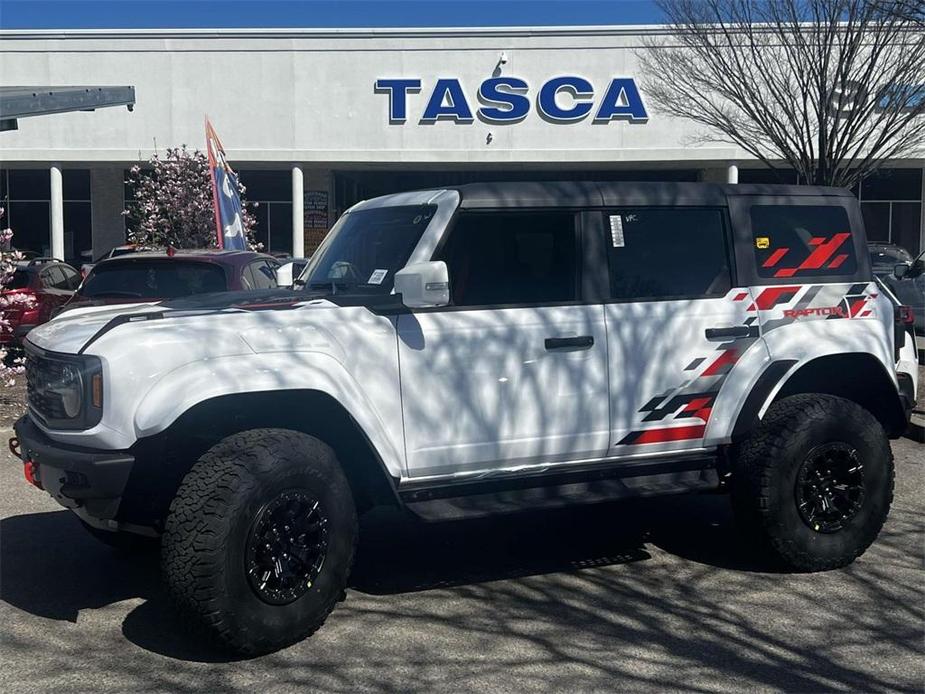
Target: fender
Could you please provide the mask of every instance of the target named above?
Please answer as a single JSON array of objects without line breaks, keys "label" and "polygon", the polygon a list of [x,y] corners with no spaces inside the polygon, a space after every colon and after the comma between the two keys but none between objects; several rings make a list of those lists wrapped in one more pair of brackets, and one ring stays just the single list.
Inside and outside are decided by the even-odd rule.
[{"label": "fender", "polygon": [[[189,363],[164,376],[151,388],[138,405],[134,417],[134,428],[137,439],[149,437],[165,430],[193,406],[219,396],[257,392],[292,390],[314,390],[325,393],[340,403],[357,422],[379,455],[388,472],[396,478],[404,476],[404,460],[401,452],[402,433],[400,415],[387,424],[355,380],[337,360],[327,354],[319,352],[299,352],[295,353],[268,353],[232,356]],[[396,383],[395,392],[390,395],[393,402],[401,402]]]}]

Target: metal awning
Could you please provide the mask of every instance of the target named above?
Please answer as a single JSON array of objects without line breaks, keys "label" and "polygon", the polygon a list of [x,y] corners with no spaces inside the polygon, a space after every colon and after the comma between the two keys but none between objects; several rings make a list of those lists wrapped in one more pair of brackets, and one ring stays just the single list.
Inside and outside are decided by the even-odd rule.
[{"label": "metal awning", "polygon": [[125,106],[131,111],[135,102],[135,91],[133,86],[0,86],[0,131],[18,129],[18,118],[78,111],[92,111],[98,108]]}]

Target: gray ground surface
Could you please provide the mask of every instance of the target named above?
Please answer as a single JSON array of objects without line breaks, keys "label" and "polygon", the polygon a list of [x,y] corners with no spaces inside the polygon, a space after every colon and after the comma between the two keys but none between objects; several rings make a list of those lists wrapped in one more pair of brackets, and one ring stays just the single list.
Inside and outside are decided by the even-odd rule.
[{"label": "gray ground surface", "polygon": [[925,680],[925,574],[923,570],[925,446],[905,440],[894,442],[898,473],[894,509],[880,539],[864,557],[845,570],[813,575],[776,574],[735,537],[725,497],[682,497],[489,521],[422,526],[394,514],[379,513],[364,520],[359,558],[347,597],[316,636],[282,652],[253,660],[233,661],[178,626],[159,589],[156,558],[120,558],[88,536],[74,517],[23,481],[20,466],[8,453],[0,454],[0,691],[208,691],[231,690],[416,691],[763,690],[922,691]]}]

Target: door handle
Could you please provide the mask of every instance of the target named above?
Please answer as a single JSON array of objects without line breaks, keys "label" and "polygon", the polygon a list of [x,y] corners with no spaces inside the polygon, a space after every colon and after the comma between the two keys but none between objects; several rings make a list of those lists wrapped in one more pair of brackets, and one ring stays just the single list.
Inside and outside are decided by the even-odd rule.
[{"label": "door handle", "polygon": [[737,326],[717,328],[707,328],[705,331],[706,338],[711,340],[716,339],[735,339],[748,337],[751,333],[751,327],[743,325]]},{"label": "door handle", "polygon": [[568,349],[588,349],[593,346],[594,342],[593,336],[578,336],[580,337],[545,338],[545,349],[548,351]]}]

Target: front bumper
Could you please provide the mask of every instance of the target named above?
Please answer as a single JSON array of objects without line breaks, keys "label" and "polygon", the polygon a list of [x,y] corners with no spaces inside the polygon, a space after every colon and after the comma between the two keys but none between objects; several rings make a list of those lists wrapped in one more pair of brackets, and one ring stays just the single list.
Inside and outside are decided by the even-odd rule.
[{"label": "front bumper", "polygon": [[124,451],[106,451],[70,446],[54,441],[43,432],[27,414],[14,424],[17,441],[10,444],[25,463],[31,462],[36,481],[60,504],[77,512],[84,520],[99,527],[114,527],[118,525],[114,520],[135,461],[134,456]]}]

